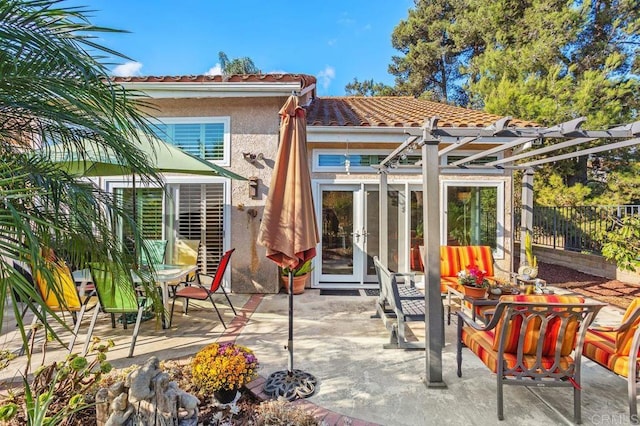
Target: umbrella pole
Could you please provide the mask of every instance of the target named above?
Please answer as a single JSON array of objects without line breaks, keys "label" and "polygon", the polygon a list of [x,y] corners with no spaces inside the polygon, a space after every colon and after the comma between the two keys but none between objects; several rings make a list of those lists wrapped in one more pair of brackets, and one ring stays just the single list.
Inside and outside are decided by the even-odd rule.
[{"label": "umbrella pole", "polygon": [[301,398],[305,398],[313,395],[315,391],[317,380],[313,375],[293,368],[293,303],[294,299],[293,288],[293,270],[290,270],[288,274],[289,287],[288,292],[288,301],[289,305],[288,312],[288,340],[287,344],[288,354],[288,369],[272,373],[267,379],[264,386],[265,393],[275,397],[281,396],[290,401]]},{"label": "umbrella pole", "polygon": [[294,274],[292,269],[290,268],[288,275],[289,285],[289,305],[288,312],[289,316],[288,321],[288,371],[290,374],[294,371],[293,366],[293,301],[293,280]]}]

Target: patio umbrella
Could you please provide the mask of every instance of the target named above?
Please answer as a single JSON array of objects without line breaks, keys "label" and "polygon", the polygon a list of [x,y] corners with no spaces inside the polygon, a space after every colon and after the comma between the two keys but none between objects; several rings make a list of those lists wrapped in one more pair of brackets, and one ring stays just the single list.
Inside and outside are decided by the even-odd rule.
[{"label": "patio umbrella", "polygon": [[[119,162],[117,157],[112,149],[108,149],[88,139],[83,145],[83,152],[78,151],[77,147],[66,147],[61,144],[50,145],[36,151],[35,155],[48,158],[69,174],[85,177],[132,175],[133,205],[133,217],[136,218],[136,201],[135,170],[130,167]],[[173,145],[158,138],[140,134],[138,148],[157,172],[223,176],[235,180],[246,180],[245,178],[215,164],[192,155]]]},{"label": "patio umbrella", "polygon": [[264,388],[267,393],[276,396],[282,396],[289,400],[307,397],[314,393],[317,381],[314,376],[293,368],[293,278],[294,270],[316,255],[316,246],[319,241],[318,229],[311,189],[311,183],[306,146],[306,115],[304,109],[298,105],[298,97],[291,95],[279,112],[281,118],[279,147],[258,238],[258,242],[267,248],[267,257],[281,267],[289,268],[289,301],[288,370],[275,372],[268,377]]}]

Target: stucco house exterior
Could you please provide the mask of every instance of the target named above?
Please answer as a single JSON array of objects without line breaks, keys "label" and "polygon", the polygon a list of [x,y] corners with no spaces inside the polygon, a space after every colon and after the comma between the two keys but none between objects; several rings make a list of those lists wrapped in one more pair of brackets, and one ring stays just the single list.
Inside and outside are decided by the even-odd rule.
[{"label": "stucco house exterior", "polygon": [[[274,264],[265,258],[265,249],[256,243],[277,150],[279,123],[278,111],[292,93],[298,95],[307,112],[307,134],[314,196],[321,238],[310,286],[316,288],[372,288],[377,285],[372,259],[378,252],[378,195],[379,179],[375,165],[407,139],[407,130],[422,126],[426,118],[438,116],[440,126],[485,128],[501,118],[491,114],[408,97],[316,97],[314,76],[292,74],[150,77],[116,77],[115,82],[144,93],[153,107],[149,112],[157,119],[158,136],[248,179],[244,181],[205,176],[165,175],[168,192],[152,188],[141,189],[144,202],[142,227],[148,238],[160,238],[169,240],[169,257],[175,238],[200,239],[203,243],[202,269],[211,273],[224,250],[236,247],[226,284],[235,293],[273,293],[279,290],[278,272]],[[498,170],[443,171],[440,176],[441,198],[441,244],[479,244],[492,245],[498,271],[506,274],[511,270],[512,198],[511,172]],[[410,153],[403,158],[403,167],[389,174],[390,197],[389,212],[389,268],[397,270],[422,270],[417,246],[423,244],[421,170],[416,163],[421,157]],[[106,177],[101,184],[110,191],[131,191],[129,179],[121,177]],[[470,143],[463,151],[440,156],[441,165],[453,162],[462,154],[487,149],[486,145]],[[530,124],[513,119],[512,125],[523,127]]]}]

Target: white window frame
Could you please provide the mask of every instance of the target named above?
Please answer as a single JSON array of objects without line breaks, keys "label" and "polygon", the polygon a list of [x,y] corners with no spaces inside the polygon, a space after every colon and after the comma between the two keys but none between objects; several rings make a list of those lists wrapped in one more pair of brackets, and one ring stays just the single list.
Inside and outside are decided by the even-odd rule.
[{"label": "white window frame", "polygon": [[154,120],[155,124],[202,124],[221,123],[224,125],[223,148],[223,160],[205,160],[221,166],[230,166],[231,160],[231,135],[230,131],[231,127],[229,116],[221,116],[217,117],[158,117]]},{"label": "white window frame", "polygon": [[440,198],[441,212],[442,212],[440,224],[440,231],[441,245],[446,245],[448,216],[447,204],[447,195],[449,187],[458,187],[462,186],[471,187],[495,187],[497,191],[496,219],[497,223],[496,238],[496,248],[493,254],[495,259],[505,259],[505,216],[504,201],[505,182],[501,180],[475,180],[445,180],[441,181]]},{"label": "white window frame", "polygon": [[[322,172],[347,173],[345,167],[331,166],[320,166],[320,155],[335,155],[344,156],[348,154],[346,149],[313,149],[312,166],[312,172]],[[392,150],[374,149],[376,150],[362,149],[356,150],[349,150],[348,155],[388,155]],[[367,173],[376,174],[377,170],[370,166],[358,166],[350,165],[349,172],[352,173]]]}]

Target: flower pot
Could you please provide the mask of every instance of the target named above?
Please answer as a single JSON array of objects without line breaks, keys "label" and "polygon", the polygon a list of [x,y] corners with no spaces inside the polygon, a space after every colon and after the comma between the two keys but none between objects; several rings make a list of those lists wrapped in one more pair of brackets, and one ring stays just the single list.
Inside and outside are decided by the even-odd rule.
[{"label": "flower pot", "polygon": [[[304,293],[305,287],[307,282],[308,274],[306,274],[299,276],[293,276],[293,294],[299,294]],[[289,276],[281,276],[281,280],[285,289],[286,289],[287,293],[289,292]]]},{"label": "flower pot", "polygon": [[230,403],[235,400],[235,399],[237,395],[238,391],[234,389],[230,390],[226,389],[219,389],[221,390],[214,391],[214,397],[222,404],[226,404]]},{"label": "flower pot", "polygon": [[473,298],[484,298],[486,295],[486,289],[481,287],[478,287],[463,285],[463,291],[466,296]]}]

